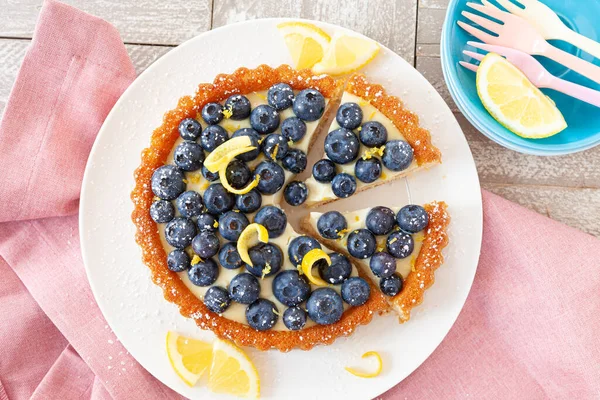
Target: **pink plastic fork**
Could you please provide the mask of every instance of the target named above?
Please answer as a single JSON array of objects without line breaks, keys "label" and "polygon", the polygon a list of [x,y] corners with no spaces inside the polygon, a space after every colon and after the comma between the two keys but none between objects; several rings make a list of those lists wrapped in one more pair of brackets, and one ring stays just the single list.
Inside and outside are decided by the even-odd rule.
[{"label": "pink plastic fork", "polygon": [[483,5],[470,2],[466,5],[476,10],[502,22],[501,24],[481,16],[469,12],[463,11],[461,15],[499,36],[494,36],[461,21],[457,22],[459,26],[475,37],[488,44],[513,48],[531,55],[543,55],[600,84],[600,67],[579,58],[550,45],[532,25],[522,18],[499,9],[487,0],[482,0]]},{"label": "pink plastic fork", "polygon": [[[487,51],[496,53],[505,57],[509,62],[522,71],[533,84],[540,88],[549,88],[563,93],[595,106],[600,107],[600,92],[559,78],[551,74],[532,56],[520,51],[500,46],[490,45],[469,41],[468,45]],[[464,54],[480,61],[484,58],[484,54],[477,53],[467,50],[463,50]],[[473,71],[477,71],[478,66],[463,61],[458,62],[464,67]]]}]

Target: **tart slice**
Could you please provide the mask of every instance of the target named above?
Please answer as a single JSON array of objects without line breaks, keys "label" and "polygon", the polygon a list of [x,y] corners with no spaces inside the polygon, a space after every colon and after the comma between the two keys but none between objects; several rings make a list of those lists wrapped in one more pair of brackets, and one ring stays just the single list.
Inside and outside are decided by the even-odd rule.
[{"label": "tart slice", "polygon": [[363,74],[353,74],[349,79],[338,109],[324,142],[325,156],[313,166],[313,175],[305,182],[310,191],[306,204],[311,207],[325,204],[402,177],[420,168],[424,168],[441,162],[441,152],[432,144],[429,132],[420,126],[416,115],[404,108],[400,98],[388,95],[381,85],[369,83]]},{"label": "tart slice", "polygon": [[434,283],[434,272],[443,262],[442,249],[448,244],[447,229],[450,221],[446,204],[442,202],[433,202],[422,207],[417,205],[409,205],[402,207],[374,207],[343,213],[332,211],[325,213],[312,212],[304,220],[302,226],[307,233],[316,237],[330,247],[351,257],[386,297],[393,310],[399,315],[400,323],[409,320],[411,309],[422,302],[424,291]]}]

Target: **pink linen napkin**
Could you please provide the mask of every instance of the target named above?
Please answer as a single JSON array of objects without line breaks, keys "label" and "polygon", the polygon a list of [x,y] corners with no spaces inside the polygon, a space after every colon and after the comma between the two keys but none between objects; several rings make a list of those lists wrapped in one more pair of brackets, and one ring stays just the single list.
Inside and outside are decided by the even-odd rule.
[{"label": "pink linen napkin", "polygon": [[[0,126],[0,156],[3,181],[0,190],[0,348],[0,399],[160,399],[180,397],[148,374],[118,342],[106,324],[94,300],[81,263],[76,215],[83,168],[96,133],[116,100],[136,75],[117,31],[108,23],[52,0],[45,1],[33,41],[17,79]],[[479,269],[468,301],[451,332],[434,354],[413,374],[381,398],[449,399],[464,398],[565,398],[588,399],[600,397],[600,348],[595,334],[600,330],[600,242],[595,238],[534,213],[484,191],[484,237]]]}]

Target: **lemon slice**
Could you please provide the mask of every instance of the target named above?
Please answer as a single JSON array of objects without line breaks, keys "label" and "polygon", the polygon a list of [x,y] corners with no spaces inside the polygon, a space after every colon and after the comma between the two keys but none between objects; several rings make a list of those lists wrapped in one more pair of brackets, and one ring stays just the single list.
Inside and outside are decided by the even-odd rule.
[{"label": "lemon slice", "polygon": [[478,94],[485,108],[498,122],[517,135],[526,138],[536,139],[549,137],[558,133],[566,128],[567,124],[561,113],[551,100],[529,81],[523,73],[504,58],[494,53],[488,53],[480,63],[477,74],[476,83]]},{"label": "lemon slice", "polygon": [[212,363],[210,370],[208,387],[215,393],[226,393],[234,396],[255,399],[259,398],[260,392],[260,380],[256,368],[244,352],[240,349],[229,342],[217,339],[213,344]]},{"label": "lemon slice", "polygon": [[210,367],[212,359],[213,345],[183,336],[169,330],[166,337],[166,347],[169,360],[173,368],[179,377],[189,386],[194,386],[203,374]]},{"label": "lemon slice", "polygon": [[250,224],[243,230],[238,239],[237,245],[237,249],[241,259],[247,264],[251,266],[253,265],[248,252],[249,248],[257,244],[258,241],[265,243],[268,243],[269,235],[267,230],[264,226],[257,223]]},{"label": "lemon slice", "polygon": [[376,371],[370,373],[359,371],[350,367],[345,367],[346,371],[347,371],[353,375],[360,377],[367,378],[372,378],[377,376],[381,373],[383,365],[381,357],[376,351],[370,351],[363,354],[361,358],[373,357],[377,360],[378,364]]},{"label": "lemon slice", "polygon": [[301,22],[285,22],[277,26],[280,32],[283,36],[293,61],[297,69],[301,69],[310,68],[322,59],[331,39],[324,31],[312,24]]},{"label": "lemon slice", "polygon": [[326,53],[321,61],[313,66],[314,73],[325,73],[333,75],[341,75],[355,71],[363,67],[373,60],[380,50],[379,45],[374,41],[360,36],[337,32],[334,36]]},{"label": "lemon slice", "polygon": [[310,282],[318,286],[325,286],[328,284],[324,280],[319,277],[312,274],[312,269],[316,262],[323,259],[327,262],[328,265],[331,265],[331,260],[327,253],[326,254],[322,249],[313,249],[304,255],[301,266],[302,271],[306,276]]},{"label": "lemon slice", "polygon": [[255,147],[251,146],[252,143],[250,137],[246,136],[241,136],[232,138],[222,144],[212,151],[206,158],[203,165],[211,172],[216,172],[226,168],[230,161],[236,156],[255,149]]}]

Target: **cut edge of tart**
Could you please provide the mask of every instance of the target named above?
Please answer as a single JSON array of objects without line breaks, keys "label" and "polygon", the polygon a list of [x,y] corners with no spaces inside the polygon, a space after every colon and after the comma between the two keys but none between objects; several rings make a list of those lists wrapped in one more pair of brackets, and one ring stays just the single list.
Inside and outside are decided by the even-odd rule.
[{"label": "cut edge of tart", "polygon": [[[246,94],[267,89],[277,83],[287,83],[295,90],[314,88],[331,101],[322,117],[322,121],[328,120],[328,111],[336,109],[343,83],[325,75],[316,76],[309,70],[297,71],[286,65],[273,68],[262,64],[255,69],[241,68],[229,75],[221,74],[216,77],[213,84],[200,84],[194,97],[186,96],[179,99],[177,107],[165,114],[162,125],[153,132],[150,146],[142,151],[142,163],[135,171],[135,187],[131,195],[134,206],[132,220],[136,227],[136,241],[142,249],[142,260],[150,269],[153,282],[162,288],[164,297],[168,301],[176,304],[184,317],[192,318],[201,329],[210,329],[220,338],[230,340],[239,346],[251,346],[261,350],[275,348],[281,351],[288,351],[295,348],[308,350],[319,344],[331,344],[337,337],[350,335],[360,325],[370,323],[374,313],[388,312],[390,306],[382,294],[366,279],[371,288],[371,295],[365,304],[347,309],[339,321],[329,325],[317,325],[296,331],[258,331],[245,324],[231,320],[209,310],[200,298],[196,297],[177,274],[167,268],[167,254],[163,245],[157,225],[148,213],[155,197],[151,187],[151,177],[155,170],[165,164],[179,136],[178,128],[181,121],[187,118],[196,118],[207,103],[223,101],[233,94]],[[311,145],[319,135],[320,126],[311,138]],[[361,269],[357,268],[359,275],[364,277]]]},{"label": "cut edge of tart", "polygon": [[[361,108],[367,107],[373,109],[385,119],[400,133],[413,150],[413,161],[406,169],[399,171],[392,171],[382,166],[381,176],[371,183],[360,182],[353,171],[349,172],[354,177],[357,184],[354,194],[388,183],[405,176],[419,169],[426,168],[442,162],[441,151],[432,144],[430,132],[419,125],[419,116],[405,108],[402,101],[399,97],[388,94],[382,85],[369,82],[363,73],[354,73],[348,79],[340,101],[343,106],[345,97],[356,98]],[[331,182],[319,182],[312,175],[306,182],[311,190],[306,205],[312,209],[341,199],[328,190],[326,194],[316,195],[313,189],[322,185],[331,185]],[[373,147],[359,153],[357,158],[347,165],[353,166],[358,160],[374,157],[382,158],[385,145],[380,147]],[[333,127],[338,126],[336,119],[332,117],[332,122],[328,129],[331,133]],[[371,121],[372,116],[364,115],[362,123]],[[345,173],[344,166],[336,164],[339,175],[340,167]],[[352,130],[356,135],[362,127]],[[328,159],[325,151],[322,156]],[[366,146],[360,143],[361,149]]]},{"label": "cut edge of tart", "polygon": [[[424,292],[434,284],[434,271],[441,266],[444,260],[442,250],[448,245],[448,238],[447,229],[450,223],[450,217],[447,211],[447,204],[443,202],[433,202],[423,206],[429,217],[429,223],[425,229],[420,249],[409,274],[404,280],[402,290],[393,297],[384,296],[392,309],[398,314],[399,320],[402,324],[410,319],[411,310],[423,301]],[[369,284],[377,286],[377,292],[382,294],[378,286],[374,284],[372,274],[367,272],[370,268],[368,264],[351,256],[343,243],[343,238],[336,240],[324,238],[319,232],[314,221],[315,216],[323,214],[313,212],[303,219],[301,225],[304,232],[317,238],[327,246],[349,257],[354,264],[359,266],[359,272],[369,276]],[[371,209],[361,209],[356,212]]]}]

